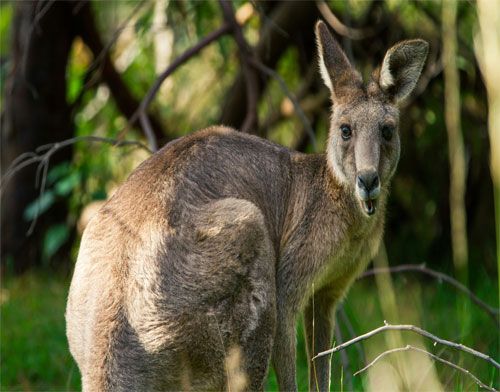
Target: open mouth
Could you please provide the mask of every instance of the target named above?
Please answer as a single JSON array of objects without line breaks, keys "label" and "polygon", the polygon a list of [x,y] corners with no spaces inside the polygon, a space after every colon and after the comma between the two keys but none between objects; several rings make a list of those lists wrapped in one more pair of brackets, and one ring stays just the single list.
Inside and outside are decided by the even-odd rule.
[{"label": "open mouth", "polygon": [[370,216],[374,214],[376,210],[376,200],[372,199],[369,199],[361,201],[363,208],[366,214]]}]

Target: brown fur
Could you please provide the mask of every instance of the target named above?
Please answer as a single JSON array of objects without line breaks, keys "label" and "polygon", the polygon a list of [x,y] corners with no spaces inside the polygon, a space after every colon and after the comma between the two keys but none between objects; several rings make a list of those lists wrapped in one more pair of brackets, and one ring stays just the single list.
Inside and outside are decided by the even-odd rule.
[{"label": "brown fur", "polygon": [[[209,128],[174,141],[140,165],[92,220],[85,231],[69,294],[66,317],[70,348],[82,374],[83,389],[87,391],[116,390],[223,390],[229,385],[244,385],[251,390],[262,390],[271,355],[281,390],[296,390],[295,371],[295,321],[300,311],[305,310],[306,337],[309,356],[328,348],[332,338],[334,306],[377,250],[383,234],[385,205],[390,181],[399,158],[399,139],[396,131],[391,142],[381,140],[380,125],[388,123],[397,125],[398,112],[394,102],[400,98],[397,87],[382,89],[376,78],[364,86],[344,76],[354,71],[324,25],[317,25],[317,35],[326,73],[334,102],[327,154],[303,155],[262,139],[221,127]],[[363,209],[363,191],[356,188],[356,179],[361,169],[374,170],[380,178],[375,214],[368,216]],[[316,361],[310,382],[311,389],[327,390],[329,383],[329,358]],[[348,142],[340,138],[339,126],[346,123],[351,125],[354,134]],[[242,368],[247,380],[227,380],[226,373]],[[242,364],[228,364],[228,358],[235,358]],[[405,78],[392,75],[401,86]]]}]

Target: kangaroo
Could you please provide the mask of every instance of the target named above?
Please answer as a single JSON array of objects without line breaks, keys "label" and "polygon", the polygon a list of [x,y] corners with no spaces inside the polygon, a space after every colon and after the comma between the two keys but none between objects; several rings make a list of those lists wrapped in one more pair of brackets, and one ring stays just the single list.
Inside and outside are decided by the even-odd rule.
[{"label": "kangaroo", "polygon": [[[69,346],[81,372],[83,389],[87,391],[222,390],[228,388],[228,369],[236,366],[245,376],[243,388],[262,391],[271,358],[281,391],[297,391],[295,366],[296,354],[295,332],[297,315],[303,310],[309,359],[331,346],[335,307],[353,281],[376,253],[383,234],[384,217],[390,181],[398,163],[400,152],[398,103],[414,90],[427,56],[428,44],[420,39],[403,41],[390,48],[368,82],[363,81],[323,22],[317,22],[316,31],[321,76],[331,93],[332,109],[328,143],[325,154],[302,154],[260,138],[220,126],[199,131],[171,142],[139,166],[92,219],[85,229],[69,293],[66,315]],[[310,390],[330,390],[330,358],[324,357],[310,363]],[[227,366],[228,357],[237,358],[236,365]],[[229,355],[237,349],[239,355]]]}]

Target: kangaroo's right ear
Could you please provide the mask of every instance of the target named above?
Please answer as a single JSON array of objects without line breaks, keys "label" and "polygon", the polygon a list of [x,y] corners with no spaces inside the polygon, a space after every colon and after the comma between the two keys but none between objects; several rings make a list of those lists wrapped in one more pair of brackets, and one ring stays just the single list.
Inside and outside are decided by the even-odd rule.
[{"label": "kangaroo's right ear", "polygon": [[399,102],[409,95],[416,86],[426,60],[429,49],[429,44],[425,41],[421,39],[413,39],[400,42],[389,49],[384,58],[380,71],[379,84],[382,90],[397,102]]},{"label": "kangaroo's right ear", "polygon": [[318,50],[320,71],[322,77],[325,83],[332,93],[334,97],[339,95],[344,87],[356,82],[361,82],[361,77],[355,70],[350,63],[346,55],[332,35],[324,22],[318,21],[315,28],[316,38]]}]

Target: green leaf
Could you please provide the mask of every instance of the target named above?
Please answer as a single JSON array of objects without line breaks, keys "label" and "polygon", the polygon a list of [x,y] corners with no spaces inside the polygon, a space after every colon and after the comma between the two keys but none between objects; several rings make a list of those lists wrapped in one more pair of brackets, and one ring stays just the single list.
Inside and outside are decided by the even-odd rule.
[{"label": "green leaf", "polygon": [[51,168],[48,173],[47,178],[47,184],[49,185],[53,184],[58,180],[63,177],[67,176],[71,171],[70,162],[66,161],[59,164]]},{"label": "green leaf", "polygon": [[68,227],[64,224],[57,224],[49,228],[46,233],[43,244],[43,256],[45,260],[50,259],[60,248],[67,240],[69,237],[69,231]]},{"label": "green leaf", "polygon": [[55,188],[55,193],[60,196],[67,196],[71,191],[77,187],[81,180],[79,172],[75,172],[70,175],[62,179],[56,183]]},{"label": "green leaf", "polygon": [[39,216],[49,209],[55,202],[55,198],[54,193],[50,190],[46,190],[40,197],[36,199],[27,206],[23,213],[23,217],[26,221],[30,221],[34,219],[37,215]]}]

